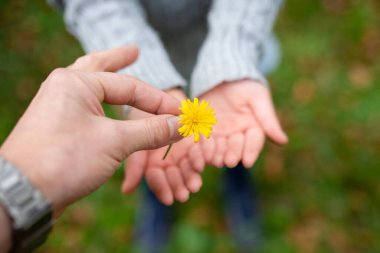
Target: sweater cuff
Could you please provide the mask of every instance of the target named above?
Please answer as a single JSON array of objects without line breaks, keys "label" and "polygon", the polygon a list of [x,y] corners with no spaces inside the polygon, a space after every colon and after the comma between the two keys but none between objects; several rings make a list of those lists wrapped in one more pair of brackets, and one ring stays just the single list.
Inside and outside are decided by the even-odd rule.
[{"label": "sweater cuff", "polygon": [[191,78],[191,96],[196,97],[224,82],[229,81],[236,81],[244,79],[250,79],[255,80],[267,85],[267,81],[261,72],[256,67],[259,60],[261,50],[257,50],[257,44],[243,40],[239,34],[235,34],[239,31],[234,29],[223,33],[209,34],[198,56],[198,60]]}]

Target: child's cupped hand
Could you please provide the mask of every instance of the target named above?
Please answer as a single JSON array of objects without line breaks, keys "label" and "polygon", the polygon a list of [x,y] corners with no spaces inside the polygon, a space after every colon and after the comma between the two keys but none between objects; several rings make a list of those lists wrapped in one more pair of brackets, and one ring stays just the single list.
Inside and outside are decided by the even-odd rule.
[{"label": "child's cupped hand", "polygon": [[201,141],[203,151],[207,163],[217,167],[221,167],[225,165],[228,167],[235,167],[241,161],[246,168],[252,167],[260,153],[267,137],[277,144],[281,145],[287,143],[288,139],[281,126],[276,114],[269,89],[264,85],[256,81],[248,80],[239,80],[241,81],[226,82],[219,85],[200,96],[200,99],[208,101],[215,111],[218,123],[213,128],[213,139]]}]

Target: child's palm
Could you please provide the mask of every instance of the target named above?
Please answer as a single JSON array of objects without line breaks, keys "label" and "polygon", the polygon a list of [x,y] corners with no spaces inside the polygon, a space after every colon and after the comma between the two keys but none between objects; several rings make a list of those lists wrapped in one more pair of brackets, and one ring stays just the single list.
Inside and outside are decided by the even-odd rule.
[{"label": "child's palm", "polygon": [[268,88],[257,82],[245,80],[222,84],[202,95],[201,99],[208,101],[215,110],[218,121],[214,128],[214,141],[203,141],[202,143],[207,161],[216,166],[221,168],[224,164],[230,167],[234,167],[241,160],[247,169],[252,166],[259,154],[265,141],[265,136],[267,136],[280,145],[287,142],[287,138],[281,128],[276,115]]}]

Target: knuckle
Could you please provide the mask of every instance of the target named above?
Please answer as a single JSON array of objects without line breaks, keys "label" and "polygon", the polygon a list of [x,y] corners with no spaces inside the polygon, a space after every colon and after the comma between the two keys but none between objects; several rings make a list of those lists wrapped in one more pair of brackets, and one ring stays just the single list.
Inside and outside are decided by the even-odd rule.
[{"label": "knuckle", "polygon": [[58,69],[54,69],[49,76],[49,78],[54,78],[52,79],[60,78],[58,79],[62,78],[62,76],[66,75],[69,71],[67,69],[63,68],[56,68]]},{"label": "knuckle", "polygon": [[98,70],[103,70],[104,68],[104,61],[99,52],[91,52],[86,59],[87,62],[86,63],[94,68]]},{"label": "knuckle", "polygon": [[70,72],[70,71],[64,68],[57,68],[51,72],[46,80],[43,84],[45,87],[48,86],[55,86],[61,83]]},{"label": "knuckle", "polygon": [[76,80],[78,77],[75,71],[69,69],[63,68],[58,68],[51,72],[46,80],[42,83],[41,88],[41,92],[46,92],[51,95],[56,96],[64,96],[68,93],[74,88],[76,88],[77,84]]},{"label": "knuckle", "polygon": [[96,62],[99,58],[99,53],[95,52],[92,52],[85,56],[84,57],[83,59],[89,62]]},{"label": "knuckle", "polygon": [[78,58],[77,58],[73,64],[72,65],[74,69],[74,67],[77,68],[80,66],[84,65],[86,60],[85,57],[86,56],[82,56]]},{"label": "knuckle", "polygon": [[169,133],[169,131],[167,127],[162,121],[153,118],[149,118],[146,122],[146,126],[148,135],[147,136],[149,145],[153,148],[161,146],[166,139],[168,139]]}]

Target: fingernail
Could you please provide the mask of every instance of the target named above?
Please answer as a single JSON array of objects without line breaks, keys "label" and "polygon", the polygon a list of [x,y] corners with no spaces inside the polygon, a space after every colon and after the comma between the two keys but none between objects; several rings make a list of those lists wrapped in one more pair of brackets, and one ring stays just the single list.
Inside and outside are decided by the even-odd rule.
[{"label": "fingernail", "polygon": [[184,189],[182,189],[178,194],[177,198],[178,198],[177,200],[181,202],[186,202],[188,200],[189,196],[189,191],[188,191]]},{"label": "fingernail", "polygon": [[193,193],[195,193],[199,191],[201,187],[202,182],[201,184],[201,182],[197,180],[194,180],[190,182],[188,186],[189,190]]},{"label": "fingernail", "polygon": [[167,206],[171,206],[173,203],[174,202],[173,197],[167,197],[167,198],[162,200],[162,203]]},{"label": "fingernail", "polygon": [[181,135],[179,134],[178,130],[180,126],[178,123],[180,120],[180,118],[176,116],[171,116],[173,117],[168,117],[167,120],[168,125],[169,129],[170,137],[171,140],[177,140],[181,139]]}]

